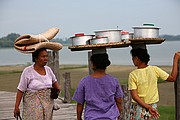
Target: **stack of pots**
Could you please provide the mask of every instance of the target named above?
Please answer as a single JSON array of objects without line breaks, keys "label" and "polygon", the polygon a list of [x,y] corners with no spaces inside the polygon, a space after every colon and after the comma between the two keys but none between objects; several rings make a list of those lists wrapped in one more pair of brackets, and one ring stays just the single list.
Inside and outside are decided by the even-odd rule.
[{"label": "stack of pots", "polygon": [[134,29],[133,33],[130,33],[126,31],[118,30],[107,30],[95,31],[95,35],[84,35],[84,33],[79,33],[69,39],[73,40],[72,41],[72,46],[86,45],[93,44],[102,44],[106,43],[123,42],[128,42],[129,39],[135,38],[159,38],[159,27],[155,27],[154,24],[150,23],[145,23],[147,24],[143,24],[143,26],[139,26],[131,27]]},{"label": "stack of pots", "polygon": [[72,46],[86,45],[91,44],[102,44],[107,43],[120,42],[121,40],[121,31],[123,30],[106,30],[102,31],[95,31],[95,35],[84,35],[84,33],[81,33],[75,34],[75,36],[69,38],[72,40]]}]

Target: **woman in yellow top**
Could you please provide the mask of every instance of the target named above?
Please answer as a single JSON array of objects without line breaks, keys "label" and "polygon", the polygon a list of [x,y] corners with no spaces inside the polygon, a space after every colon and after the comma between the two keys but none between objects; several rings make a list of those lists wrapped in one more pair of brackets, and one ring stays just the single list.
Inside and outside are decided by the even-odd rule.
[{"label": "woman in yellow top", "polygon": [[150,57],[146,49],[136,48],[138,49],[133,49],[131,50],[132,60],[137,69],[133,71],[129,74],[128,85],[128,91],[129,89],[133,100],[132,99],[132,103],[129,118],[131,120],[150,120],[159,118],[160,115],[157,110],[157,103],[159,100],[158,90],[157,86],[157,82],[159,78],[163,80],[166,80],[171,82],[175,82],[177,77],[178,71],[178,62],[180,59],[180,52],[176,52],[174,56],[172,71],[170,75],[158,67],[156,66],[147,65],[150,59]]}]

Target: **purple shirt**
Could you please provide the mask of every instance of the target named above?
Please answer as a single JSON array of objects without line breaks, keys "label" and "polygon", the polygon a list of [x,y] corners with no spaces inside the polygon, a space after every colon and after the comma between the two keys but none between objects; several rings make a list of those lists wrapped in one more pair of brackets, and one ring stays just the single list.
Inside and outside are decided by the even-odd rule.
[{"label": "purple shirt", "polygon": [[74,94],[73,99],[79,103],[84,104],[86,101],[86,105],[84,113],[84,119],[87,120],[95,120],[99,119],[108,120],[116,120],[117,118],[120,114],[118,109],[114,98],[122,98],[124,94],[123,93],[119,83],[116,78],[107,74],[107,75],[104,76],[100,78],[95,78],[91,76],[87,76],[81,80]]}]

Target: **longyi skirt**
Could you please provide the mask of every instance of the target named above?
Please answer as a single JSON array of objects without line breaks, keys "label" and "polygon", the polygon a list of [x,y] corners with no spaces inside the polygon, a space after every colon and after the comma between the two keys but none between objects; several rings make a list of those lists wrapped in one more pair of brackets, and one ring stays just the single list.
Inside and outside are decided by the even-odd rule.
[{"label": "longyi skirt", "polygon": [[[137,103],[133,103],[131,104],[130,113],[128,119],[129,120],[154,120],[148,110],[144,108],[138,104]],[[155,103],[150,105],[152,106],[152,107],[157,110],[157,104]]]},{"label": "longyi skirt", "polygon": [[33,92],[29,91],[25,92],[23,99],[23,115],[22,113],[23,120],[52,120],[53,108],[54,101],[51,97],[50,99],[50,89],[42,89],[44,90],[40,90],[36,92]]}]

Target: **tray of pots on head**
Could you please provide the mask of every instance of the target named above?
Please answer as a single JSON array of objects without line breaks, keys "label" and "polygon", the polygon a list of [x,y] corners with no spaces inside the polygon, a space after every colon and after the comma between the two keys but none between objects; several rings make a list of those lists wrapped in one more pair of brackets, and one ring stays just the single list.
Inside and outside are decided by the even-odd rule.
[{"label": "tray of pots on head", "polygon": [[131,38],[128,40],[132,43],[130,44],[160,44],[166,40],[163,38],[159,38],[159,29],[161,28],[154,26],[154,24],[145,23],[147,24],[143,24],[143,26],[138,26],[132,27],[134,30],[133,34],[133,38]]},{"label": "tray of pots on head", "polygon": [[103,48],[114,48],[123,47],[127,47],[131,44],[128,42],[122,41],[121,39],[121,35],[119,30],[108,30],[104,31],[99,31],[95,32],[95,35],[84,35],[84,33],[81,33],[75,34],[75,36],[69,38],[72,40],[72,46],[67,47],[72,50],[70,51],[72,51],[89,50]]}]

